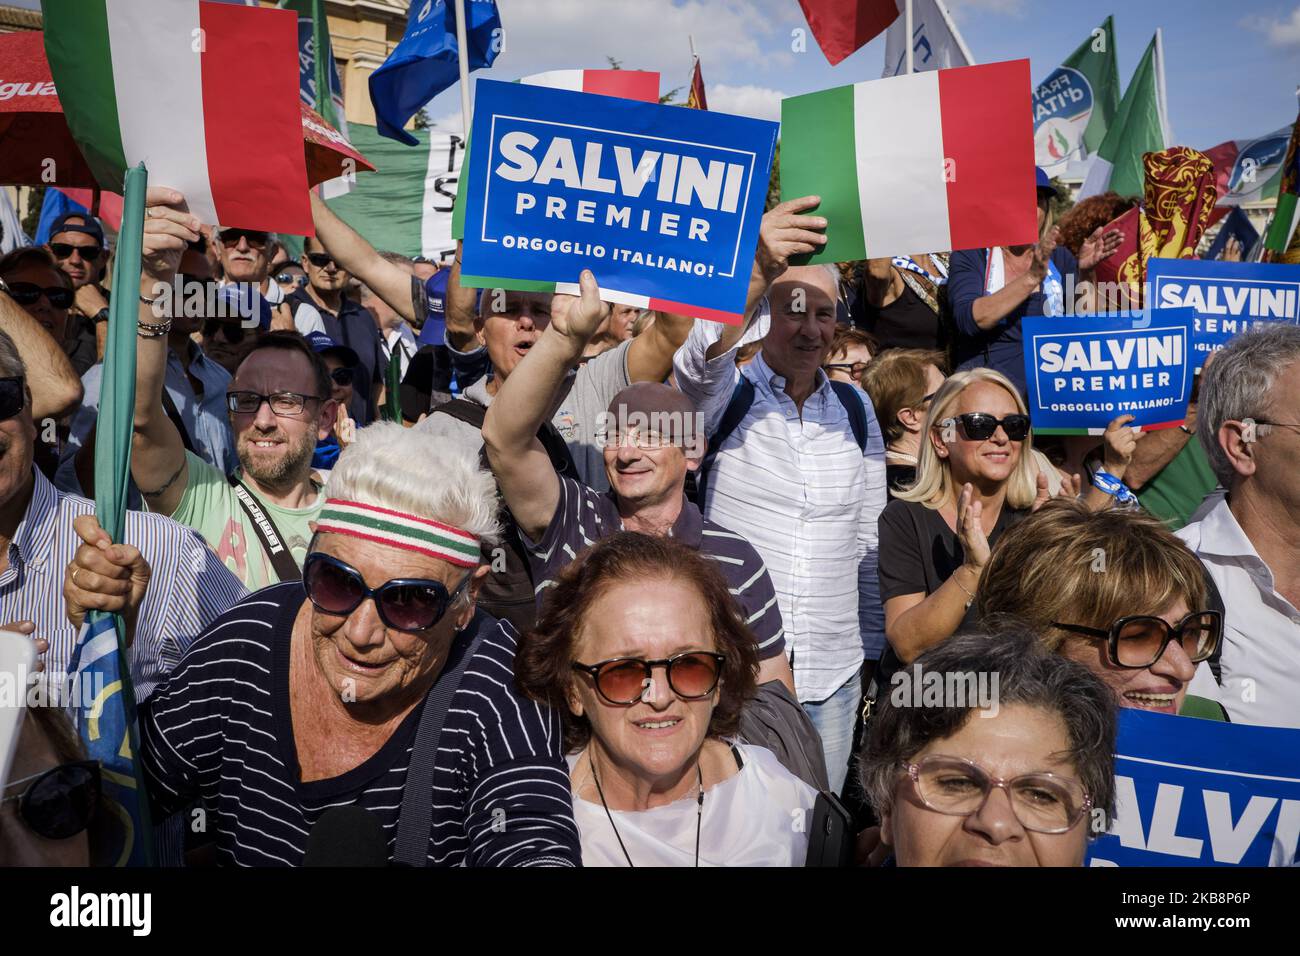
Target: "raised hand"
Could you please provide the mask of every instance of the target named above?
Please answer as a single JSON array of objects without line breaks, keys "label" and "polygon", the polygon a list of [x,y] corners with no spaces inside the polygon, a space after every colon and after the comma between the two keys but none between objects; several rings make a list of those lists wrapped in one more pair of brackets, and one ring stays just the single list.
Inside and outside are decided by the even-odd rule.
[{"label": "raised hand", "polygon": [[1047,275],[1051,258],[1059,241],[1059,228],[1054,226],[1034,247],[1032,259],[1028,270],[1031,275],[1040,280]]},{"label": "raised hand", "polygon": [[822,232],[828,226],[825,217],[801,214],[821,204],[819,196],[807,196],[786,201],[776,206],[762,217],[759,240],[755,261],[756,278],[760,276],[765,285],[769,285],[788,268],[790,257],[818,252],[828,241]]},{"label": "raised hand", "polygon": [[1078,260],[1078,266],[1081,271],[1087,271],[1092,269],[1100,262],[1107,258],[1115,252],[1123,242],[1124,234],[1121,230],[1113,229],[1103,232],[1105,226],[1099,226],[1081,245]]},{"label": "raised hand", "polygon": [[974,488],[969,482],[962,487],[957,503],[956,532],[963,549],[965,557],[964,563],[978,574],[988,562],[991,550],[981,522],[982,503],[974,497]]},{"label": "raised hand", "polygon": [[63,588],[67,616],[74,626],[80,628],[88,611],[97,610],[122,614],[130,623],[144,596],[151,576],[151,569],[137,548],[126,544],[114,544],[93,515],[83,515],[74,519],[74,529],[82,541],[66,570]]},{"label": "raised hand", "polygon": [[580,296],[557,294],[553,297],[550,327],[585,346],[609,318],[613,307],[608,303],[601,301],[599,287],[593,273],[584,269],[579,278]]},{"label": "raised hand", "polygon": [[1130,414],[1124,414],[1117,417],[1109,423],[1103,437],[1104,444],[1103,461],[1105,471],[1122,480],[1135,451],[1137,442],[1146,434],[1127,425],[1135,418]]},{"label": "raised hand", "polygon": [[349,415],[345,404],[341,402],[336,406],[336,418],[334,426],[334,434],[339,444],[340,449],[344,449],[354,442],[356,437],[356,427],[355,422]]},{"label": "raised hand", "polygon": [[189,213],[184,194],[168,187],[150,186],[147,191],[142,247],[142,282],[147,288],[151,280],[170,284],[176,272],[180,259],[188,243],[199,241],[201,222]]}]

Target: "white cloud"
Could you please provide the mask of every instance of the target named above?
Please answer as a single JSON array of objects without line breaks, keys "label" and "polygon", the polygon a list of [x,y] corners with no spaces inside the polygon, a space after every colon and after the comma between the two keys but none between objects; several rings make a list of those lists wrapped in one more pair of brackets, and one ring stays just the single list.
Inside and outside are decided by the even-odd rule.
[{"label": "white cloud", "polygon": [[708,86],[706,90],[708,105],[711,111],[729,113],[780,122],[781,101],[785,95],[781,91],[754,85],[739,85],[718,84]]},{"label": "white cloud", "polygon": [[1262,33],[1271,47],[1300,47],[1300,5],[1292,11],[1287,19],[1279,20],[1256,15],[1245,18],[1241,24],[1247,28]]},{"label": "white cloud", "polygon": [[954,18],[965,21],[969,19],[971,14],[981,12],[1014,16],[1019,17],[1025,12],[1025,5],[1024,0],[946,0],[946,5]]}]

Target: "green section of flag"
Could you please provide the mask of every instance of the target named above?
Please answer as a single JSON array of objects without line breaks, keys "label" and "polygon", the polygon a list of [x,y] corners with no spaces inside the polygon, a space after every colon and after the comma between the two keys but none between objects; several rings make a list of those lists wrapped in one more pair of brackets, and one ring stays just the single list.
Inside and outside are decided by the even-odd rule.
[{"label": "green section of flag", "polygon": [[822,251],[806,258],[793,258],[791,263],[811,263],[853,261],[867,258],[859,194],[856,154],[854,87],[850,85],[783,100],[781,122],[780,185],[782,201],[815,194],[821,198],[820,206],[805,214],[816,214],[827,218],[827,242]]},{"label": "green section of flag", "polygon": [[313,66],[313,76],[316,93],[314,108],[331,126],[340,129],[339,119],[332,94],[332,75],[335,68],[323,0],[281,0],[280,6],[295,11],[301,19],[310,19],[313,24],[312,28],[314,59]]},{"label": "green section of flag", "polygon": [[1094,100],[1093,107],[1083,139],[1085,154],[1092,154],[1099,149],[1119,108],[1121,97],[1114,32],[1113,17],[1109,16],[1069,57],[1063,61],[1062,66],[1076,69],[1085,76],[1091,86]]},{"label": "green section of flag", "polygon": [[1286,193],[1279,196],[1274,215],[1265,239],[1265,247],[1274,252],[1281,253],[1286,251],[1295,232],[1298,208],[1297,194]]},{"label": "green section of flag", "polygon": [[467,275],[461,274],[460,279],[460,285],[465,288],[500,289],[515,291],[547,293],[555,293],[556,283],[522,279],[512,279]]},{"label": "green section of flag", "polygon": [[[45,52],[69,128],[96,179],[103,188],[122,193],[126,162],[117,108],[106,5],[104,0],[42,0]],[[55,185],[60,181],[55,169]]]},{"label": "green section of flag", "polygon": [[400,397],[400,388],[402,380],[401,365],[402,352],[400,342],[393,348],[385,375],[385,404],[383,410],[383,416],[386,421],[395,422],[399,424],[403,422]]},{"label": "green section of flag", "polygon": [[1165,149],[1164,132],[1159,100],[1160,65],[1157,61],[1157,40],[1152,38],[1125,92],[1114,121],[1099,148],[1098,155],[1112,165],[1108,188],[1123,196],[1143,195],[1144,183],[1143,153],[1156,152]]},{"label": "green section of flag", "polygon": [[376,173],[359,173],[351,191],[346,195],[330,199],[327,204],[376,249],[414,256],[421,253],[424,194],[430,136],[427,130],[411,131],[420,144],[413,148],[379,135],[375,127],[354,124],[349,129],[350,139],[354,147],[375,165]]}]

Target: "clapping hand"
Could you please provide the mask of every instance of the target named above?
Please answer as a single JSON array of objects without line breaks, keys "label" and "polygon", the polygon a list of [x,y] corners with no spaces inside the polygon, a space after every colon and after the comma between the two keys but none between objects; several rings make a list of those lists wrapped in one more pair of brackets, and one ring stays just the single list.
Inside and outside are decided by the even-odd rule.
[{"label": "clapping hand", "polygon": [[1078,260],[1079,271],[1089,271],[1116,251],[1124,240],[1124,234],[1121,230],[1113,229],[1103,232],[1104,226],[1099,226],[1081,245]]},{"label": "clapping hand", "polygon": [[989,560],[991,549],[981,522],[982,502],[975,498],[972,484],[966,483],[962,487],[957,503],[956,532],[965,556],[965,564],[978,575]]}]

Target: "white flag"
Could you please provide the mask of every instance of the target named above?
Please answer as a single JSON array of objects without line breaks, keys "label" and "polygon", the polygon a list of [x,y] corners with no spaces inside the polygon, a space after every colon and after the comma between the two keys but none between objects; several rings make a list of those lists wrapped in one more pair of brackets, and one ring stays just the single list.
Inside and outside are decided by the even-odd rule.
[{"label": "white flag", "polygon": [[[913,72],[919,72],[971,65],[975,62],[941,0],[912,0],[912,22]],[[884,70],[881,77],[890,77],[906,72],[906,19],[904,10],[907,0],[897,0],[900,14],[887,31]]]}]

